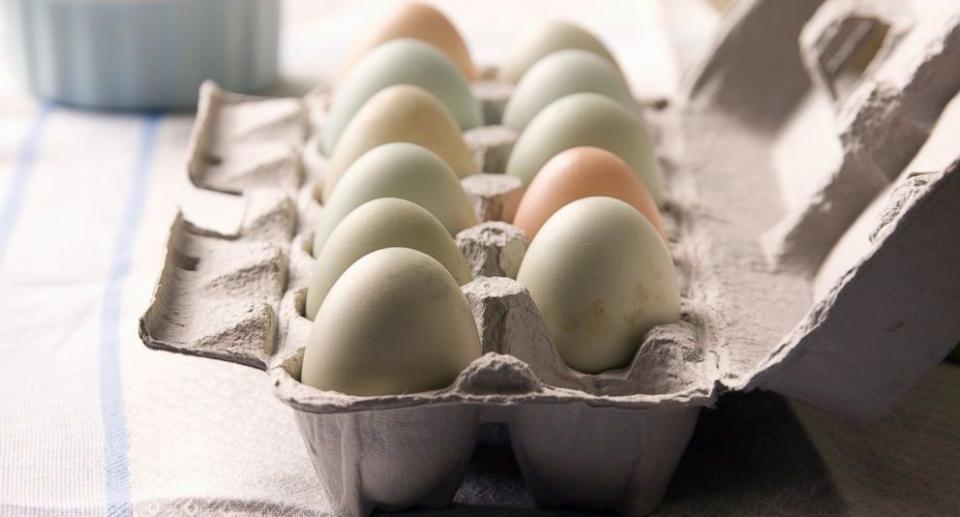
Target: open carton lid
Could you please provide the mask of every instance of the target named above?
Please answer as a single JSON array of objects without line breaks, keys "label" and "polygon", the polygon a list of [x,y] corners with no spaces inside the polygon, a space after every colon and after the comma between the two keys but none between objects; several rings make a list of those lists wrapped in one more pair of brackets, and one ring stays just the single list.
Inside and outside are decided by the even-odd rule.
[{"label": "open carton lid", "polygon": [[[935,122],[960,85],[958,17],[926,12],[894,20],[891,39],[851,84],[832,82],[837,67],[819,71],[822,77],[812,82],[803,63],[823,63],[816,53],[840,47],[857,49],[863,31],[844,30],[847,19],[887,20],[874,11],[865,16],[854,2],[830,2],[807,27],[834,27],[802,40],[819,42],[802,50],[784,51],[779,60],[754,61],[757,53],[771,48],[794,49],[813,8],[774,9],[770,0],[737,3],[716,49],[693,82],[689,105],[649,114],[660,135],[660,152],[671,197],[667,211],[676,215],[677,249],[690,293],[686,309],[697,342],[714,367],[698,369],[688,390],[643,401],[635,407],[706,405],[723,391],[762,388],[797,397],[846,419],[863,420],[882,415],[960,340],[960,238],[960,179],[960,152],[943,152],[934,145],[960,123],[960,110],[949,110]],[[300,285],[308,272],[296,260],[296,234],[319,216],[306,200],[318,166],[302,153],[320,98],[266,100],[229,94],[209,84],[204,87],[190,154],[190,178],[201,188],[244,195],[248,202],[234,232],[212,232],[178,218],[171,233],[167,262],[152,305],[141,321],[141,335],[148,345],[266,368],[291,358],[290,349],[307,337],[286,323],[296,301],[283,296],[289,285]],[[825,129],[840,145],[840,164],[817,172],[806,199],[791,200],[782,195],[777,149],[804,149],[796,126],[820,128],[810,112],[823,106],[805,101],[809,95],[845,95],[833,101],[841,130]],[[866,205],[897,177],[901,177],[877,223],[859,225],[869,233],[822,299],[813,296],[819,264]],[[233,258],[216,261],[196,260],[187,251],[202,238],[204,251]],[[222,286],[255,270],[259,277],[233,291]],[[196,314],[212,310],[222,314],[212,326],[200,324]],[[917,155],[931,129],[934,136]]]},{"label": "open carton lid", "polygon": [[[706,326],[731,345],[727,348],[728,366],[723,382],[730,389],[764,388],[802,399],[841,417],[861,421],[882,415],[960,340],[960,276],[955,272],[958,258],[958,150],[944,150],[944,141],[960,129],[960,102],[943,111],[960,87],[960,8],[943,4],[907,6],[894,2],[829,1],[814,13],[815,2],[799,2],[784,10],[782,3],[759,0],[738,3],[716,48],[692,83],[686,123],[687,144],[696,146],[689,166],[700,192],[696,225],[710,236],[714,248],[703,256],[720,263],[711,274],[718,291]],[[842,237],[848,256],[817,300],[810,288],[814,281],[824,285],[826,272],[816,278],[822,261]],[[877,208],[848,233],[853,220],[882,192]]]}]

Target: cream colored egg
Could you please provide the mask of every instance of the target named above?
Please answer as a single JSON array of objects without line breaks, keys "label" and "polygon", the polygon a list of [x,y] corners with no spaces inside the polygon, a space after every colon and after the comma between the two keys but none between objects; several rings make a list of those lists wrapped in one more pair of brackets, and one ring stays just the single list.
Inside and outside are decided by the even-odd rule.
[{"label": "cream colored egg", "polygon": [[449,19],[435,7],[419,2],[410,2],[402,4],[386,16],[385,20],[375,33],[361,43],[353,52],[341,76],[345,77],[357,60],[371,50],[388,41],[404,38],[414,38],[429,44],[443,53],[458,66],[465,77],[470,81],[476,80],[476,70],[468,49],[460,33]]},{"label": "cream colored egg", "polygon": [[419,205],[436,217],[451,235],[479,223],[458,178],[445,162],[425,148],[411,143],[395,142],[376,147],[359,158],[344,174],[338,186],[325,205],[315,232],[313,246],[314,256],[318,256],[330,234],[348,214],[368,201],[385,197],[393,197],[407,200]]},{"label": "cream colored egg", "polygon": [[432,46],[417,40],[408,38],[389,41],[368,52],[353,68],[348,76],[335,92],[328,114],[324,121],[322,137],[324,150],[327,155],[333,153],[344,130],[357,113],[369,99],[385,88],[400,84],[419,86],[434,96],[451,112],[461,131],[483,125],[482,111],[466,79],[453,62]]},{"label": "cream colored egg", "polygon": [[423,146],[444,160],[459,177],[465,177],[476,172],[472,154],[452,116],[436,98],[421,88],[408,85],[398,85],[384,89],[372,97],[357,114],[346,129],[336,150],[331,157],[325,170],[321,199],[328,199],[341,176],[359,157],[375,147],[392,142],[409,142]]},{"label": "cream colored egg", "polygon": [[539,112],[523,131],[513,148],[507,162],[506,173],[519,178],[527,185],[544,165],[556,154],[570,148],[584,146],[597,147],[609,151],[623,159],[638,175],[659,206],[664,201],[661,176],[652,142],[642,118],[606,96],[595,93],[575,93],[555,101]]},{"label": "cream colored egg", "polygon": [[546,322],[551,340],[562,358],[573,369],[587,373],[596,373],[628,366],[645,334],[656,325],[677,321],[680,316],[680,299],[678,278],[668,250],[654,227],[635,209],[622,201],[607,197],[588,197],[568,204],[555,213],[540,230],[532,241],[519,270],[517,280],[526,287]]},{"label": "cream colored egg", "polygon": [[425,253],[440,262],[460,286],[472,280],[471,271],[451,236],[443,225],[428,211],[415,203],[397,198],[379,198],[363,204],[348,214],[334,229],[318,254],[307,290],[306,307],[306,317],[313,319],[328,292],[344,271],[358,259],[378,249],[397,247],[414,249]]},{"label": "cream colored egg", "polygon": [[543,108],[562,97],[579,92],[592,92],[604,95],[618,102],[625,108],[632,111],[637,109],[637,105],[627,84],[615,66],[609,61],[591,52],[578,49],[571,49],[555,52],[545,57],[532,66],[515,88],[505,108],[502,124],[521,132],[527,125]]},{"label": "cream colored egg", "polygon": [[568,49],[582,49],[596,54],[607,60],[619,69],[616,60],[604,44],[595,36],[585,29],[573,23],[562,21],[552,21],[540,26],[537,30],[530,33],[517,44],[508,58],[499,69],[498,78],[503,81],[516,84],[537,61],[557,51]]},{"label": "cream colored egg", "polygon": [[359,396],[371,396],[418,392],[441,389],[450,385],[464,368],[481,355],[481,344],[470,308],[458,285],[440,263],[422,252],[406,248],[385,248],[368,254],[353,263],[340,277],[329,292],[312,325],[303,359],[301,382],[319,389]]}]

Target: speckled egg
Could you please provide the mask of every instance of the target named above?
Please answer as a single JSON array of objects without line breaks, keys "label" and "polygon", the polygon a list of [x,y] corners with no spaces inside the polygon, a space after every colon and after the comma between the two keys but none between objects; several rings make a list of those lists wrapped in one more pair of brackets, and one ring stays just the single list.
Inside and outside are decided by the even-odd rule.
[{"label": "speckled egg", "polygon": [[449,386],[464,368],[481,355],[479,336],[468,304],[455,280],[440,263],[422,252],[406,248],[386,248],[367,254],[347,268],[331,289],[314,319],[304,354],[300,382],[319,389],[359,396],[375,396],[436,390]]},{"label": "speckled egg", "polygon": [[343,173],[363,154],[380,145],[392,142],[409,142],[425,147],[445,161],[460,178],[475,173],[476,169],[471,152],[451,115],[437,99],[423,89],[408,85],[397,85],[385,89],[376,94],[357,114],[346,129],[340,143],[325,168],[321,199],[327,200]]},{"label": "speckled egg", "polygon": [[642,118],[608,97],[595,93],[575,93],[555,101],[542,110],[528,125],[518,139],[509,156],[505,173],[520,178],[526,186],[551,158],[560,152],[573,147],[588,146],[605,149],[619,156],[635,171],[657,203],[661,205],[663,198],[662,181],[652,142]]},{"label": "speckled egg", "polygon": [[573,23],[562,21],[552,21],[542,25],[536,30],[529,33],[518,43],[512,47],[514,49],[498,70],[498,78],[503,81],[516,84],[537,61],[557,51],[568,49],[582,49],[596,54],[607,60],[619,69],[615,59],[612,54],[598,38],[585,29]]},{"label": "speckled egg", "polygon": [[513,224],[523,230],[529,239],[533,239],[546,221],[559,209],[578,199],[594,196],[607,196],[626,202],[643,214],[659,233],[663,237],[661,217],[655,202],[638,176],[621,158],[603,149],[592,147],[576,147],[561,152],[548,161],[526,189],[515,214]]},{"label": "speckled egg", "polygon": [[343,272],[358,259],[376,250],[391,247],[400,247],[414,249],[427,254],[442,264],[460,286],[472,280],[470,269],[447,230],[430,212],[413,202],[397,198],[379,198],[363,204],[348,214],[335,228],[316,257],[316,261],[307,290],[306,305],[306,317],[313,319],[328,292]]},{"label": "speckled egg", "polygon": [[636,110],[637,106],[629,87],[615,66],[609,61],[591,52],[578,49],[557,51],[545,57],[534,64],[518,83],[506,105],[503,117],[503,125],[521,132],[533,118],[544,108],[551,103],[567,95],[582,92],[592,92],[604,95],[616,101],[629,110]]},{"label": "speckled egg", "polygon": [[336,91],[323,125],[322,136],[323,148],[327,156],[334,152],[344,130],[357,113],[369,99],[385,88],[393,85],[406,84],[417,86],[433,94],[450,112],[462,131],[483,124],[481,109],[466,79],[454,63],[432,46],[417,40],[406,38],[389,41],[368,52],[354,67]]},{"label": "speckled egg", "polygon": [[680,316],[680,299],[678,278],[668,250],[655,229],[637,210],[622,201],[607,197],[589,197],[567,204],[550,218],[532,241],[520,268],[517,280],[528,289],[546,324],[552,342],[567,365],[581,372],[593,374],[624,367],[630,363],[646,333],[656,325],[677,321]]},{"label": "speckled egg", "polygon": [[477,75],[475,67],[466,44],[457,29],[443,13],[434,7],[420,2],[410,2],[402,4],[389,13],[376,31],[357,46],[348,60],[341,77],[345,77],[356,61],[372,49],[388,41],[405,38],[417,39],[434,47],[455,63],[468,81],[474,81]]},{"label": "speckled egg", "polygon": [[371,200],[386,197],[393,197],[408,200],[423,207],[439,220],[451,235],[479,223],[457,176],[444,161],[425,148],[411,143],[396,142],[376,147],[359,158],[345,173],[325,205],[316,228],[313,245],[314,256],[318,256],[329,236],[345,217],[358,207]]}]

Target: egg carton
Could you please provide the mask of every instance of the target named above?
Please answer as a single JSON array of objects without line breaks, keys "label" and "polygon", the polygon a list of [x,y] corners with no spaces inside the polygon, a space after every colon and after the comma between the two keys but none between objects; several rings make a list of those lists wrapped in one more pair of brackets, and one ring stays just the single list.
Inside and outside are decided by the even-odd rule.
[{"label": "egg carton", "polygon": [[[199,188],[242,195],[244,207],[234,215],[232,228],[210,229],[177,216],[171,228],[165,264],[151,305],[141,319],[139,332],[146,346],[230,361],[267,370],[278,398],[292,407],[320,480],[324,500],[332,515],[367,515],[374,509],[448,505],[457,489],[482,423],[504,423],[528,487],[537,504],[614,508],[624,515],[645,515],[657,506],[696,423],[698,412],[725,392],[764,389],[801,399],[844,419],[861,422],[881,416],[960,340],[960,234],[960,152],[944,143],[960,130],[960,107],[944,110],[960,83],[956,69],[960,18],[927,8],[906,18],[875,9],[865,16],[863,2],[828,1],[816,12],[807,6],[776,9],[773,1],[747,0],[736,5],[712,54],[698,72],[682,105],[651,104],[647,117],[655,136],[669,196],[663,214],[682,288],[682,321],[657,327],[645,337],[629,367],[596,375],[577,373],[563,364],[529,295],[513,278],[527,245],[522,234],[508,223],[519,196],[520,183],[501,173],[516,134],[496,124],[467,131],[479,173],[461,181],[483,223],[460,233],[456,241],[477,278],[461,288],[474,314],[484,352],[447,389],[365,398],[316,390],[298,381],[310,321],[304,318],[305,287],[313,266],[311,230],[323,211],[311,192],[326,163],[315,140],[322,128],[327,96],[320,91],[301,98],[265,99],[227,93],[211,84],[204,85],[189,153],[189,177]],[[885,203],[876,219],[850,226],[877,190],[869,173],[845,182],[834,169],[822,175],[824,197],[812,189],[799,201],[780,196],[776,152],[804,146],[801,128],[820,130],[807,97],[827,94],[847,125],[831,131],[852,163],[880,152],[902,170],[886,175]],[[879,53],[857,77],[837,80],[847,58],[836,49],[856,48],[864,33],[848,25],[872,17],[889,21]],[[497,123],[511,88],[483,79],[474,86],[488,122]],[[838,241],[849,251],[832,276],[816,269]],[[818,224],[825,230],[807,233],[808,247],[781,228]],[[831,189],[832,181],[861,187],[850,200]],[[756,53],[759,48],[787,48],[777,61]],[[926,122],[927,139],[900,139]]]},{"label": "egg carton", "polygon": [[[235,95],[210,84],[204,86],[189,166],[193,180],[208,190],[243,192],[244,207],[236,212],[235,228],[211,229],[197,226],[179,215],[172,225],[166,261],[152,306],[141,320],[141,335],[148,346],[231,361],[270,371],[277,395],[294,409],[333,515],[365,515],[375,509],[447,505],[455,493],[483,423],[504,423],[510,430],[515,453],[539,504],[616,507],[629,516],[646,514],[656,506],[693,430],[699,409],[715,400],[716,361],[696,344],[694,324],[686,322],[662,326],[649,333],[629,368],[599,375],[586,375],[567,368],[550,342],[545,325],[527,291],[514,279],[528,243],[520,230],[498,219],[510,219],[520,188],[520,181],[502,174],[477,174],[461,181],[483,223],[461,231],[455,238],[476,279],[461,287],[477,322],[484,354],[465,369],[449,388],[437,391],[374,397],[357,397],[316,390],[298,383],[303,353],[311,322],[304,317],[306,286],[313,266],[311,229],[322,214],[322,206],[314,199],[312,186],[325,161],[318,153],[307,153],[311,103],[322,105],[322,94],[305,100],[271,100]],[[513,143],[506,128],[479,128],[470,139],[479,165],[503,153],[502,142]],[[229,156],[234,137],[244,149],[241,156]],[[678,229],[677,219],[666,216],[667,228]],[[558,448],[571,451],[561,456],[554,452]]]}]

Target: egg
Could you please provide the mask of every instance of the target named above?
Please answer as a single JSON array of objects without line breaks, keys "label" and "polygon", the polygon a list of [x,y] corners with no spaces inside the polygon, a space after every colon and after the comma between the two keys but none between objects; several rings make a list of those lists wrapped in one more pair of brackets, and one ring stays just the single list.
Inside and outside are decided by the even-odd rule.
[{"label": "egg", "polygon": [[477,73],[468,49],[459,32],[444,14],[432,6],[417,2],[410,2],[401,5],[390,13],[376,32],[362,42],[353,52],[347,63],[345,72],[340,75],[344,78],[357,60],[372,49],[388,41],[404,38],[413,38],[432,46],[441,52],[457,66],[468,81],[476,80]]},{"label": "egg", "polygon": [[567,95],[580,92],[592,92],[604,95],[616,101],[629,110],[637,110],[637,105],[627,84],[614,65],[607,60],[591,52],[578,49],[571,49],[556,52],[545,57],[532,66],[519,82],[506,105],[503,117],[503,124],[520,132],[547,105]]},{"label": "egg", "polygon": [[304,353],[300,381],[315,388],[359,396],[389,395],[441,389],[450,385],[464,368],[481,355],[481,344],[469,305],[454,279],[440,263],[422,252],[406,248],[386,248],[367,254],[348,267],[329,291],[313,322]]},{"label": "egg", "polygon": [[562,21],[552,21],[540,26],[537,30],[530,33],[515,46],[513,51],[498,70],[498,77],[501,81],[516,84],[531,67],[539,60],[557,51],[568,49],[579,49],[591,52],[607,60],[620,70],[612,54],[598,38],[585,29],[573,23]]},{"label": "egg", "polygon": [[619,156],[636,172],[658,205],[662,203],[663,197],[661,177],[653,146],[644,121],[635,113],[607,97],[596,93],[575,93],[555,101],[542,110],[527,126],[516,141],[507,162],[505,173],[520,178],[526,186],[552,157],[562,151],[573,147],[590,146],[605,149]]},{"label": "egg", "polygon": [[358,259],[375,250],[392,247],[403,247],[421,251],[441,263],[460,286],[472,280],[471,271],[451,236],[443,225],[428,211],[415,203],[397,198],[379,198],[363,204],[348,214],[336,227],[327,239],[319,253],[308,285],[306,301],[306,316],[312,320],[330,289],[345,270]]},{"label": "egg", "polygon": [[349,75],[335,92],[328,112],[323,124],[322,136],[323,148],[327,156],[334,151],[343,131],[368,100],[383,89],[393,85],[406,84],[420,87],[434,95],[451,113],[462,131],[483,124],[481,108],[466,79],[453,62],[433,47],[420,41],[407,38],[387,42],[370,51],[354,66]]},{"label": "egg", "polygon": [[663,238],[661,217],[655,202],[635,172],[620,158],[606,150],[593,147],[577,147],[560,152],[548,161],[528,186],[518,206],[512,223],[525,232],[529,239],[533,239],[546,221],[559,209],[578,199],[594,196],[607,196],[626,202],[641,213]]},{"label": "egg", "polygon": [[544,225],[532,241],[521,265],[517,278],[529,291],[546,324],[551,341],[567,365],[581,372],[593,374],[627,366],[633,358],[644,335],[656,325],[677,321],[680,316],[680,299],[678,278],[668,250],[655,229],[638,211],[623,201],[607,197],[588,197],[568,204],[555,213]]},{"label": "egg", "polygon": [[361,155],[382,144],[393,142],[411,142],[425,147],[444,160],[459,177],[465,177],[477,171],[472,154],[453,118],[438,100],[423,89],[408,85],[400,85],[387,88],[376,94],[357,114],[346,129],[336,150],[330,159],[325,170],[321,199],[327,200],[341,176]]},{"label": "egg", "polygon": [[328,200],[321,213],[314,237],[313,248],[314,256],[318,257],[327,239],[339,223],[352,211],[371,200],[386,197],[393,197],[408,200],[423,207],[439,220],[451,235],[479,222],[457,176],[444,161],[425,148],[412,143],[396,142],[376,147],[362,156],[346,171],[336,189]]}]

